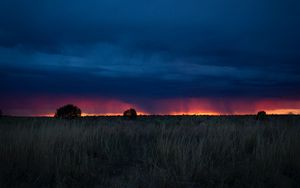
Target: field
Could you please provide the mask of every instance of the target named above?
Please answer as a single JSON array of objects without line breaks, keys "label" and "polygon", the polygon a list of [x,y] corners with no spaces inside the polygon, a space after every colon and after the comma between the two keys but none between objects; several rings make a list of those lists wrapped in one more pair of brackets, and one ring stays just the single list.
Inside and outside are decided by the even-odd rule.
[{"label": "field", "polygon": [[0,119],[0,187],[131,187],[194,187],[300,187],[300,116],[290,115],[288,116],[269,116],[265,121],[257,121],[254,116],[142,116],[134,120],[129,120],[122,117],[88,117],[72,120],[60,120],[52,118],[22,118],[4,117]]}]

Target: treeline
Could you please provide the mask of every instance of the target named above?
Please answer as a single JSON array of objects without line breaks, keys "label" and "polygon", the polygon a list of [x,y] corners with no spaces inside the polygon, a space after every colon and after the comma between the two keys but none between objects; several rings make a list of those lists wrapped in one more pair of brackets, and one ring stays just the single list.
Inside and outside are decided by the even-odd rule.
[{"label": "treeline", "polygon": [[[55,114],[54,116],[55,118],[68,119],[72,119],[81,117],[82,113],[81,109],[78,107],[72,104],[67,104],[57,109]],[[130,119],[136,119],[138,115],[136,110],[134,108],[130,108],[130,109],[124,111],[123,114],[124,117]],[[267,113],[264,111],[259,111],[256,115],[256,120],[261,121],[263,121],[267,119]],[[0,117],[2,117],[4,116],[2,111],[0,109]]]},{"label": "treeline", "polygon": [[[66,105],[61,107],[57,109],[55,114],[54,117],[57,118],[68,119],[72,119],[76,118],[81,117],[82,112],[80,108],[72,104],[68,104]],[[123,116],[129,119],[136,119],[137,115],[137,113],[135,109],[131,108],[125,111],[124,110]]]}]

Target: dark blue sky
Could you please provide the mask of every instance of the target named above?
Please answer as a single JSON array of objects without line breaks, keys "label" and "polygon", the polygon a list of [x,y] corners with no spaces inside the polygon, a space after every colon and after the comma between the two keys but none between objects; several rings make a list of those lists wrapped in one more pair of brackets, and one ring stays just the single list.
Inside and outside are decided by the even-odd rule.
[{"label": "dark blue sky", "polygon": [[[24,104],[28,105],[33,98],[48,96],[62,98],[67,102],[68,97],[112,99],[134,105],[146,112],[153,113],[166,112],[158,107],[152,107],[153,101],[184,99],[188,98],[213,100],[217,99],[228,105],[237,98],[254,101],[267,99],[300,101],[300,1],[294,0],[212,0],[208,1],[192,0],[179,1],[169,0],[133,0],[129,1],[113,0],[58,0],[35,1],[31,0],[0,0],[0,98],[0,106],[13,114]],[[30,109],[22,109],[23,114],[29,114]],[[48,101],[44,101],[43,108],[47,108]]]}]

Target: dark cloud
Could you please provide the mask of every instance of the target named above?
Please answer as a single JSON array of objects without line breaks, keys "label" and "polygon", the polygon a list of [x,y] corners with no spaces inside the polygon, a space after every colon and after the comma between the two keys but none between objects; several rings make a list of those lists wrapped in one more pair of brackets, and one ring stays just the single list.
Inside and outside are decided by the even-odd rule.
[{"label": "dark cloud", "polygon": [[297,98],[300,91],[300,35],[300,27],[298,23],[300,18],[300,2],[292,0],[285,1],[247,0],[243,1],[233,0],[224,2],[220,0],[204,1],[193,0],[181,1],[163,0],[146,1],[134,0],[125,2],[120,0],[88,1],[75,0],[51,1],[8,1],[2,0],[0,4],[0,75],[1,95],[26,95],[55,94],[81,96],[97,96],[112,97],[131,102],[137,101],[145,106],[144,98],[152,99],[196,97],[216,98],[220,97],[233,98],[237,97],[258,98],[270,97],[283,98]]}]

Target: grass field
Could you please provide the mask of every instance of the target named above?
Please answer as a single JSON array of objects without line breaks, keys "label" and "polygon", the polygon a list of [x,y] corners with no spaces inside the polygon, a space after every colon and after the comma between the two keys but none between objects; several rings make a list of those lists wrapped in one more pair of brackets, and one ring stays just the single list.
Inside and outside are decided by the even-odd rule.
[{"label": "grass field", "polygon": [[21,118],[5,117],[0,119],[0,187],[131,187],[240,187],[300,187],[300,116],[291,116],[269,116],[265,121],[256,121],[254,116],[145,116],[139,117],[135,120],[128,120],[121,117],[88,117],[72,120],[61,120],[50,118]]}]

